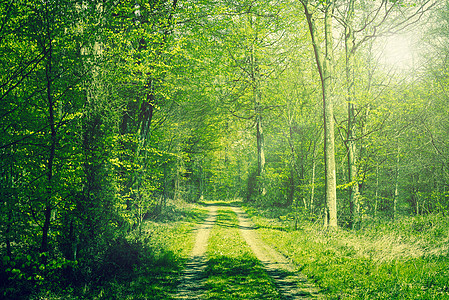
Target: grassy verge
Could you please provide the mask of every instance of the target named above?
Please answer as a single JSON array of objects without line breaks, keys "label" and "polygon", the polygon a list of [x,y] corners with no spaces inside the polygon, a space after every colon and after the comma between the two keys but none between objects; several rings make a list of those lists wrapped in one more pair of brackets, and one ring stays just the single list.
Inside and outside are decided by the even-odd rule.
[{"label": "grassy verge", "polygon": [[259,227],[258,233],[266,242],[294,260],[298,265],[302,266],[302,272],[318,285],[329,299],[449,299],[449,294],[448,219],[441,216],[409,217],[394,221],[368,221],[360,231],[338,230],[330,234],[323,230],[319,225],[304,221],[301,222],[300,230],[292,230],[292,222],[282,217],[286,212],[272,210],[268,213],[254,208],[246,207],[248,212]]},{"label": "grassy verge", "polygon": [[239,233],[237,216],[230,209],[219,210],[216,225],[213,227],[209,241],[209,245],[207,254],[209,259],[206,272],[208,277],[205,283],[206,294],[203,299],[281,299],[281,298],[274,285],[272,280],[266,273],[261,264],[252,253],[248,245],[247,246]]},{"label": "grassy verge", "polygon": [[125,299],[129,300],[138,299],[172,299],[172,295],[176,292],[177,285],[185,262],[190,254],[194,241],[194,235],[193,228],[204,221],[208,211],[199,205],[179,204],[168,206],[164,212],[157,220],[147,221],[143,225],[141,234],[133,232],[125,239],[116,240],[106,252],[104,266],[100,267],[101,275],[97,280],[64,288],[59,287],[51,290],[42,291],[32,299]]}]

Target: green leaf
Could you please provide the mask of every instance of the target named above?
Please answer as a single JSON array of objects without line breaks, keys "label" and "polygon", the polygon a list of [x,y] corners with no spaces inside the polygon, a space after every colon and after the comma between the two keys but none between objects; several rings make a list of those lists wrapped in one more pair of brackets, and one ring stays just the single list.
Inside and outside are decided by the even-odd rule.
[{"label": "green leaf", "polygon": [[1,259],[3,260],[3,264],[6,264],[10,262],[10,257],[9,256],[5,256]]}]

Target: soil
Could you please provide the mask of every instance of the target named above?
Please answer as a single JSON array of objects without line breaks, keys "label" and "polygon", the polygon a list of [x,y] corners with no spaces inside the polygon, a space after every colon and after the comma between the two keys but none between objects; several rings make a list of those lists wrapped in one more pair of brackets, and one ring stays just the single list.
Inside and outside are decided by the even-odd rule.
[{"label": "soil", "polygon": [[[237,215],[239,222],[239,227],[240,233],[243,238],[250,247],[255,255],[263,264],[267,272],[274,280],[279,291],[282,295],[284,299],[319,299],[321,298],[317,288],[307,280],[307,277],[299,272],[297,267],[288,259],[277,251],[262,241],[258,236],[254,225],[240,207],[234,206],[231,208]],[[217,211],[221,206],[210,205],[208,215],[205,221],[197,230],[195,244],[182,276],[175,299],[201,299],[204,289],[202,284],[204,281],[204,271],[206,267],[206,253],[209,235],[217,216]]]}]

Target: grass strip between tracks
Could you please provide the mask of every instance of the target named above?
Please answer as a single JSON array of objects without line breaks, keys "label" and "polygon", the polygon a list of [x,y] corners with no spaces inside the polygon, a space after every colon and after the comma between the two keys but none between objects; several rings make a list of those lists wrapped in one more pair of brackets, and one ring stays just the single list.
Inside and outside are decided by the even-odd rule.
[{"label": "grass strip between tracks", "polygon": [[249,247],[244,241],[240,235],[238,222],[236,214],[231,209],[219,209],[217,220],[212,230],[207,253],[208,257],[208,263],[206,271],[207,278],[205,284],[206,294],[203,299],[282,299],[273,282],[272,278],[268,276],[261,263],[254,255]]}]

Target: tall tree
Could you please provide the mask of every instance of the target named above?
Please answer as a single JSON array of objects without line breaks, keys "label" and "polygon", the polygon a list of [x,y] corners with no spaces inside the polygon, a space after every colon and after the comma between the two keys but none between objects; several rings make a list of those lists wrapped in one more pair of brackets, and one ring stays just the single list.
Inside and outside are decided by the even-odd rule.
[{"label": "tall tree", "polygon": [[322,4],[324,12],[324,44],[322,47],[319,39],[319,32],[315,20],[314,14],[319,12],[306,0],[301,0],[308,25],[317,67],[320,77],[322,94],[324,132],[324,150],[325,172],[325,183],[326,205],[324,216],[324,226],[331,228],[335,228],[338,226],[337,221],[336,169],[335,162],[335,148],[334,125],[333,104],[335,96],[333,93],[333,82],[335,75],[333,72],[333,66],[334,62],[333,55],[333,25],[334,1],[327,1]]},{"label": "tall tree", "polygon": [[[279,47],[279,41],[283,38],[282,34],[283,30],[278,8],[268,1],[246,2],[237,8],[235,15],[227,20],[229,27],[227,35],[220,34],[220,38],[225,42],[228,60],[225,64],[230,64],[232,68],[225,70],[230,73],[227,79],[228,87],[222,87],[224,107],[235,117],[253,122],[255,129],[257,157],[256,179],[258,186],[258,194],[263,197],[266,193],[266,187],[264,187],[264,177],[266,165],[264,126],[264,120],[267,111],[275,106],[266,95],[266,91],[272,81],[277,76],[278,66],[284,59]],[[278,6],[282,7],[282,1],[277,1]]]},{"label": "tall tree", "polygon": [[[357,226],[360,220],[360,202],[361,198],[359,188],[360,180],[358,172],[358,158],[361,154],[357,152],[357,142],[362,145],[361,136],[356,134],[358,120],[356,116],[361,114],[358,110],[357,104],[362,104],[356,95],[356,67],[355,60],[358,59],[357,55],[361,47],[368,42],[373,42],[374,39],[387,35],[401,32],[418,21],[435,4],[430,1],[416,1],[413,5],[400,1],[396,1],[377,3],[370,3],[362,1],[346,0],[348,1],[339,1],[336,14],[336,20],[344,27],[345,70],[347,113],[347,119],[346,134],[344,142],[347,150],[347,164],[350,216],[349,225],[353,228]],[[403,17],[395,18],[399,13]]]}]

